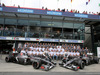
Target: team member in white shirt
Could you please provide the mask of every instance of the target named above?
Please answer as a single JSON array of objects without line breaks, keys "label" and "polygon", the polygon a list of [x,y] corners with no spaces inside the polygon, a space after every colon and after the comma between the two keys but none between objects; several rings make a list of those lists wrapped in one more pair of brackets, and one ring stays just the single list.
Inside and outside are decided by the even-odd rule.
[{"label": "team member in white shirt", "polygon": [[36,51],[36,46],[34,46],[33,50]]},{"label": "team member in white shirt", "polygon": [[24,47],[21,51],[21,53],[26,54],[25,49],[24,51]]},{"label": "team member in white shirt", "polygon": [[57,50],[56,54],[58,57],[59,59],[60,54],[61,53]]},{"label": "team member in white shirt", "polygon": [[32,54],[32,53],[31,49],[29,49],[28,54],[30,57]]},{"label": "team member in white shirt", "polygon": [[37,45],[36,50],[37,51],[39,49]]},{"label": "team member in white shirt", "polygon": [[58,59],[58,58],[56,50],[54,51],[53,60],[54,60],[55,56],[57,61]]},{"label": "team member in white shirt", "polygon": [[79,56],[80,56],[80,54],[78,50],[77,49],[76,55]]},{"label": "team member in white shirt", "polygon": [[42,48],[41,49],[41,45],[38,49],[39,49],[40,52]]},{"label": "team member in white shirt", "polygon": [[30,46],[32,47],[28,47],[32,50],[34,49],[32,45]]},{"label": "team member in white shirt", "polygon": [[32,53],[33,53],[33,56],[35,56],[36,52],[34,49]]},{"label": "team member in white shirt", "polygon": [[52,49],[51,52],[49,52],[50,57],[53,58],[54,53]]},{"label": "team member in white shirt", "polygon": [[60,55],[60,59],[62,59],[64,55],[64,52],[61,50],[59,54]]},{"label": "team member in white shirt", "polygon": [[65,50],[64,55],[65,58],[67,54],[68,57],[68,53],[67,50]]},{"label": "team member in white shirt", "polygon": [[40,53],[40,57],[42,57],[43,53],[42,48],[41,51],[38,53]]},{"label": "team member in white shirt", "polygon": [[72,58],[74,54],[72,50],[71,50],[70,55]]},{"label": "team member in white shirt", "polygon": [[68,49],[67,54],[70,55],[70,51]]},{"label": "team member in white shirt", "polygon": [[65,51],[63,47],[61,49],[63,53]]},{"label": "team member in white shirt", "polygon": [[74,49],[73,56],[76,56],[77,55],[75,51]]},{"label": "team member in white shirt", "polygon": [[53,48],[52,47],[52,45],[49,49],[50,53]]},{"label": "team member in white shirt", "polygon": [[46,48],[43,46],[42,51],[44,52]]}]

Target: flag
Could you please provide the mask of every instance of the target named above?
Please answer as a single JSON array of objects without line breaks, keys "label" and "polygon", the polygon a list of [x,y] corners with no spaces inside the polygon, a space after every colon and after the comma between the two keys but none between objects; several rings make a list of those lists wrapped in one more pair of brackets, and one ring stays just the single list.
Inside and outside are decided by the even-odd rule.
[{"label": "flag", "polygon": [[90,0],[87,1],[90,2]]},{"label": "flag", "polygon": [[100,2],[99,5],[100,7]]},{"label": "flag", "polygon": [[86,5],[88,5],[88,2],[86,2]]},{"label": "flag", "polygon": [[71,4],[72,2],[74,0],[71,0]]}]

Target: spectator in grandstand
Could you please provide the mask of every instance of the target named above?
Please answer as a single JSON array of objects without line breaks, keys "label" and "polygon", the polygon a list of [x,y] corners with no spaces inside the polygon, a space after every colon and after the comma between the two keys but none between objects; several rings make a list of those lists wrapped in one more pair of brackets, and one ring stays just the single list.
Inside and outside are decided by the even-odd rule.
[{"label": "spectator in grandstand", "polygon": [[58,8],[58,11],[60,11],[60,8]]},{"label": "spectator in grandstand", "polygon": [[5,30],[8,30],[8,27],[5,27]]},{"label": "spectator in grandstand", "polygon": [[41,8],[44,9],[44,7]]},{"label": "spectator in grandstand", "polygon": [[1,4],[0,2],[0,6],[1,8]]},{"label": "spectator in grandstand", "polygon": [[66,12],[69,12],[67,8]]},{"label": "spectator in grandstand", "polygon": [[73,13],[73,12],[72,8],[70,12]]},{"label": "spectator in grandstand", "polygon": [[99,14],[97,15],[100,15],[100,11]]},{"label": "spectator in grandstand", "polygon": [[18,5],[18,8],[20,8],[20,5]]},{"label": "spectator in grandstand", "polygon": [[79,11],[76,13],[81,13]]},{"label": "spectator in grandstand", "polygon": [[62,9],[62,12],[65,12],[65,9]]},{"label": "spectator in grandstand", "polygon": [[45,10],[48,10],[46,6]]},{"label": "spectator in grandstand", "polygon": [[6,4],[2,3],[2,6],[5,7],[5,5]]},{"label": "spectator in grandstand", "polygon": [[0,29],[2,31],[4,28],[2,26]]}]

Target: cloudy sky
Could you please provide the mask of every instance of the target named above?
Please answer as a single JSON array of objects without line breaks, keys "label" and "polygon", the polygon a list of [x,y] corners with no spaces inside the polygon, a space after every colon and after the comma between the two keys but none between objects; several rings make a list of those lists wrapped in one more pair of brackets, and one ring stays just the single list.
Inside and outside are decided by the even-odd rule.
[{"label": "cloudy sky", "polygon": [[63,9],[64,8],[69,10],[74,9],[79,10],[81,12],[85,11],[83,10],[90,12],[95,12],[93,13],[100,12],[100,5],[99,7],[100,0],[90,0],[90,1],[87,6],[86,3],[88,0],[73,0],[72,4],[71,1],[72,0],[0,0],[1,3],[5,3],[5,5],[9,6],[13,6],[15,3],[15,7],[16,6],[20,5],[22,7],[37,8],[42,8],[42,6],[47,7],[49,9],[57,9],[58,8]]}]

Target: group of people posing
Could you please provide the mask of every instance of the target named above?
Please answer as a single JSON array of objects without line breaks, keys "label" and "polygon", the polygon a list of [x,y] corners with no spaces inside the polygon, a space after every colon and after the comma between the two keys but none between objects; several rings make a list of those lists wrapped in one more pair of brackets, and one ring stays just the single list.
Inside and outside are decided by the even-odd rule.
[{"label": "group of people posing", "polygon": [[65,56],[66,53],[67,55],[75,57],[76,56],[80,56],[82,54],[86,55],[89,50],[88,51],[87,46],[84,50],[84,48],[81,49],[80,45],[69,44],[65,44],[59,45],[48,43],[39,43],[41,44],[37,43],[25,43],[22,48],[21,44],[18,48],[18,52],[30,55],[30,56],[33,55],[31,56],[36,56],[43,57],[46,52],[53,60],[56,59],[56,60],[61,59]]}]

